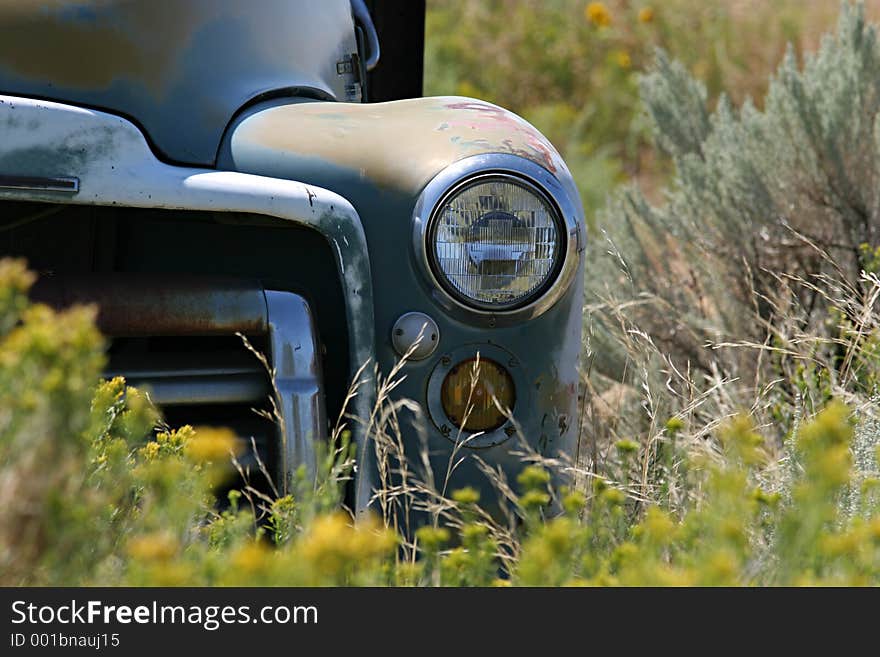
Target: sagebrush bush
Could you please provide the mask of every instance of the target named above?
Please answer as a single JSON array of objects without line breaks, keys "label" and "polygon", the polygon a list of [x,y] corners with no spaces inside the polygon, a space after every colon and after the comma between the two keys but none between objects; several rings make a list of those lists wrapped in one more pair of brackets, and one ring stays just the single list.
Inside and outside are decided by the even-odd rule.
[{"label": "sagebrush bush", "polygon": [[[641,80],[642,95],[658,146],[674,159],[674,175],[663,205],[654,206],[633,186],[618,192],[599,219],[600,235],[593,242],[592,274],[588,279],[590,301],[630,302],[626,315],[642,327],[681,366],[689,364],[708,372],[719,361],[726,374],[740,374],[748,363],[733,362],[740,354],[717,354],[704,349],[705,343],[739,339],[763,340],[767,332],[760,322],[778,319],[779,287],[778,274],[810,276],[839,273],[860,288],[859,272],[872,264],[880,229],[880,53],[876,26],[866,23],[862,5],[844,5],[836,34],[825,37],[817,54],[806,55],[802,68],[791,49],[770,82],[763,110],[748,100],[736,109],[723,94],[713,112],[708,112],[706,87],[660,51],[654,69]],[[795,289],[795,299],[809,322],[825,322],[828,306],[816,292],[806,287]],[[597,364],[614,376],[622,370],[622,347],[606,340],[599,351],[614,354]],[[594,338],[602,341],[602,325]]]},{"label": "sagebrush bush", "polygon": [[565,158],[579,186],[589,218],[604,205],[606,194],[628,177],[636,177],[653,190],[665,183],[669,162],[651,150],[649,124],[639,113],[637,74],[650,64],[655,47],[663,48],[706,83],[710,103],[724,90],[739,103],[747,96],[764,98],[768,74],[782,55],[787,41],[793,43],[797,53],[811,48],[833,18],[840,0],[721,0],[607,1],[569,0],[429,0],[427,13],[425,85],[426,95],[456,94],[484,98],[521,114],[548,136]]},{"label": "sagebrush bush", "polygon": [[[878,335],[876,304],[880,291],[876,274],[878,199],[880,56],[876,26],[866,22],[862,5],[844,4],[837,32],[824,38],[818,52],[799,65],[791,51],[772,78],[761,110],[748,100],[737,109],[723,96],[710,112],[705,87],[660,51],[654,70],[641,80],[642,94],[658,147],[674,159],[674,176],[663,205],[653,205],[634,187],[625,188],[611,199],[599,222],[603,230],[592,243],[587,290],[588,365],[584,468],[627,484],[633,509],[643,510],[646,500],[680,517],[706,494],[705,482],[695,481],[685,464],[696,453],[716,458],[724,452],[718,427],[744,412],[767,438],[768,463],[754,473],[763,490],[792,504],[800,469],[795,438],[801,426],[835,399],[844,399],[855,412],[855,440],[847,449],[857,456],[853,479],[835,499],[836,512],[852,518],[877,507],[869,482],[876,479]],[[622,440],[635,446],[635,462],[625,463],[617,452]]]}]

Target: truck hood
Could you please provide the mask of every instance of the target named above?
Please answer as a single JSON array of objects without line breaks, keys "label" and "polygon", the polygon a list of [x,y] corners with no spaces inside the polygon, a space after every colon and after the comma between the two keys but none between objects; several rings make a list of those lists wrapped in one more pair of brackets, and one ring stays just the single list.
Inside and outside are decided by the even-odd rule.
[{"label": "truck hood", "polygon": [[432,97],[370,104],[307,102],[256,107],[233,125],[222,149],[219,165],[242,171],[326,185],[338,193],[348,196],[354,188],[366,185],[415,197],[430,179],[447,166],[469,156],[490,153],[513,154],[535,162],[564,181],[571,177],[560,155],[545,137],[530,124],[515,114],[487,102],[461,97]]},{"label": "truck hood", "polygon": [[181,164],[212,166],[223,134],[237,110],[264,94],[309,95],[330,100],[347,100],[347,86],[354,82],[353,74],[337,71],[337,62],[357,51],[350,0],[187,0],[183,3],[166,0],[1,0],[0,5],[0,93],[41,98],[100,109],[131,118],[143,128],[153,146],[164,159]]}]

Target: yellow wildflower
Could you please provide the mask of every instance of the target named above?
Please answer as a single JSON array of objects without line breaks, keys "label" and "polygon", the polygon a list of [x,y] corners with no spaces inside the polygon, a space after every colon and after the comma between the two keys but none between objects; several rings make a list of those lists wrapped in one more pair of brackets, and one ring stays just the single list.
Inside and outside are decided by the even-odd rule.
[{"label": "yellow wildflower", "polygon": [[521,508],[528,510],[535,509],[548,505],[551,500],[549,494],[536,490],[529,490],[519,500]]},{"label": "yellow wildflower", "polygon": [[719,550],[707,558],[706,565],[706,575],[710,578],[713,583],[735,584],[737,580],[738,570],[738,563],[734,554],[727,550]]},{"label": "yellow wildflower", "polygon": [[638,18],[639,22],[644,23],[651,23],[654,18],[654,12],[653,8],[649,7],[644,7],[639,10],[638,14]]},{"label": "yellow wildflower", "polygon": [[[633,440],[627,439],[623,439],[615,442],[615,447],[623,454],[627,454],[637,452],[639,449],[639,444]],[[621,54],[627,57],[627,68],[629,64],[629,56],[624,52],[622,53],[618,53],[618,57]]]},{"label": "yellow wildflower", "polygon": [[480,495],[478,491],[472,487],[466,487],[453,491],[452,498],[457,503],[465,505],[472,505],[478,503],[480,498]]},{"label": "yellow wildflower", "polygon": [[160,446],[158,442],[154,441],[149,441],[140,451],[141,455],[147,460],[152,460],[158,457],[160,450]]},{"label": "yellow wildflower", "polygon": [[228,461],[232,455],[237,454],[240,450],[240,442],[234,432],[225,428],[217,428],[203,427],[197,429],[194,434],[187,442],[185,448],[186,453],[193,461],[202,462],[219,462]]},{"label": "yellow wildflower", "polygon": [[551,477],[549,472],[540,466],[531,465],[524,468],[517,477],[517,482],[522,486],[524,490],[530,490],[543,488],[549,482]]},{"label": "yellow wildflower", "polygon": [[342,513],[335,513],[317,518],[300,542],[300,554],[304,560],[315,573],[332,578],[342,576],[352,568],[367,561],[375,561],[392,552],[397,543],[394,533],[383,528],[379,522],[371,517],[363,519],[356,525],[352,525],[349,517]]},{"label": "yellow wildflower", "polygon": [[663,544],[671,542],[675,531],[675,524],[669,514],[656,507],[650,507],[647,512],[644,519],[640,525],[636,527],[634,533],[648,540]]},{"label": "yellow wildflower", "polygon": [[604,3],[600,2],[590,2],[585,9],[585,16],[592,24],[598,27],[607,27],[611,25],[612,21],[612,16],[610,11]]},{"label": "yellow wildflower", "polygon": [[143,561],[166,561],[175,556],[178,548],[178,542],[175,537],[168,532],[154,532],[149,534],[135,537],[128,541],[126,548],[127,552],[132,558]]},{"label": "yellow wildflower", "polygon": [[488,529],[486,526],[478,524],[467,524],[462,526],[460,533],[462,540],[465,544],[475,544],[485,539],[488,533]]},{"label": "yellow wildflower", "polygon": [[232,556],[231,563],[234,568],[245,573],[253,573],[260,570],[265,567],[270,556],[269,551],[260,542],[254,541],[246,544],[237,550]]},{"label": "yellow wildflower", "polygon": [[[618,51],[615,55],[615,59],[618,66],[622,69],[627,70],[631,68],[632,64],[631,58],[629,54],[625,51]],[[626,442],[625,440],[620,442]]]},{"label": "yellow wildflower", "polygon": [[566,517],[559,517],[545,524],[542,533],[542,537],[548,549],[553,553],[557,555],[562,556],[571,552],[573,548],[573,542],[575,538],[575,534],[578,526],[576,522]]},{"label": "yellow wildflower", "polygon": [[666,422],[665,426],[666,430],[670,435],[674,435],[684,429],[684,423],[682,419],[677,417],[672,417]]},{"label": "yellow wildflower", "polygon": [[657,568],[651,573],[654,577],[653,585],[663,587],[691,587],[695,585],[695,581],[694,574],[689,570],[664,565]]},{"label": "yellow wildflower", "polygon": [[611,505],[620,505],[624,504],[626,500],[626,496],[624,492],[616,488],[606,488],[601,494],[601,498]]},{"label": "yellow wildflower", "polygon": [[568,588],[580,588],[587,587],[591,586],[590,582],[583,578],[575,577],[570,579],[563,582],[562,586]]},{"label": "yellow wildflower", "polygon": [[421,547],[425,550],[431,552],[439,550],[444,544],[450,540],[450,534],[447,528],[435,528],[431,526],[423,526],[416,531],[416,536]]},{"label": "yellow wildflower", "polygon": [[865,544],[866,532],[863,527],[858,527],[850,531],[838,534],[827,534],[820,537],[819,548],[822,553],[833,558],[848,557],[855,556],[858,552]]},{"label": "yellow wildflower", "polygon": [[611,563],[617,570],[638,562],[640,555],[639,547],[630,542],[625,542],[614,548],[611,554]]},{"label": "yellow wildflower", "polygon": [[583,510],[586,505],[586,499],[584,495],[577,491],[572,491],[564,496],[562,500],[562,505],[566,512],[572,515],[577,515]]}]

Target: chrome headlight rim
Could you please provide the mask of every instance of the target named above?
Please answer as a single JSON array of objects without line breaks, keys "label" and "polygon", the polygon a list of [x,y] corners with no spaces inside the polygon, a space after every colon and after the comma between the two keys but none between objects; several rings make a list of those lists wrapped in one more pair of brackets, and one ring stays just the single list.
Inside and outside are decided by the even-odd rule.
[{"label": "chrome headlight rim", "polygon": [[[583,213],[573,202],[561,180],[538,164],[519,156],[508,154],[482,154],[460,160],[441,171],[428,183],[417,201],[413,218],[413,248],[418,266],[435,300],[450,313],[465,320],[493,326],[499,323],[507,324],[536,317],[550,309],[568,289],[577,270],[583,246],[579,219]],[[438,211],[449,197],[482,180],[506,177],[514,183],[528,188],[546,201],[553,211],[559,238],[559,256],[551,274],[543,284],[526,298],[504,306],[485,304],[467,297],[453,288],[436,269],[430,241]]]}]

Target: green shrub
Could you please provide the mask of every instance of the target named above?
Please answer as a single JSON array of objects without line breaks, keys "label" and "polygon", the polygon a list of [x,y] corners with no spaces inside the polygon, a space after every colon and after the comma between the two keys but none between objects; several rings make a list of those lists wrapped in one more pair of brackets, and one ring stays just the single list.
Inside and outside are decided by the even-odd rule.
[{"label": "green shrub", "polygon": [[[806,507],[780,518],[763,509],[764,541],[783,553],[766,552],[779,570],[763,582],[809,580],[825,557],[814,549],[830,526],[876,515],[877,423],[878,324],[875,311],[880,285],[874,270],[878,199],[880,56],[876,26],[866,23],[862,6],[846,4],[837,29],[800,67],[791,51],[771,80],[762,110],[748,101],[736,109],[723,95],[714,111],[708,111],[706,87],[663,53],[640,85],[657,144],[674,162],[674,174],[663,205],[652,205],[636,187],[623,188],[609,203],[599,221],[602,231],[588,259],[588,359],[585,468],[626,485],[631,507],[640,518],[648,501],[680,519],[715,495],[713,484],[687,463],[695,458],[716,464],[732,461],[719,427],[728,418],[744,414],[765,436],[766,465],[751,470],[759,501]],[[803,425],[836,399],[845,400],[854,413],[854,437],[823,448],[822,468],[854,458],[853,468],[839,470],[842,482],[828,476],[827,487],[804,478]],[[795,540],[788,522],[809,517],[816,519],[812,530],[798,520]],[[620,455],[621,438],[636,453],[633,458]]]},{"label": "green shrub", "polygon": [[[775,322],[781,315],[801,313],[807,328],[826,321],[831,304],[809,285],[800,285],[790,277],[833,275],[854,283],[856,293],[866,287],[858,281],[860,270],[871,265],[880,220],[880,54],[876,27],[865,22],[862,6],[844,5],[836,35],[825,37],[817,54],[807,56],[801,69],[791,50],[770,83],[763,111],[748,100],[738,109],[723,95],[713,113],[708,113],[706,88],[661,51],[653,70],[641,80],[641,90],[658,146],[674,160],[675,174],[662,206],[651,205],[636,187],[619,192],[598,219],[604,238],[594,239],[589,298],[598,303],[635,301],[625,315],[644,330],[681,368],[687,363],[708,372],[721,360],[724,374],[741,375],[749,363],[732,362],[704,348],[704,344],[740,340],[762,341],[768,332],[762,321]],[[599,363],[606,372],[621,372],[623,349],[613,344],[604,352],[618,355]],[[607,328],[599,326],[594,338],[599,342]]]},{"label": "green shrub", "polygon": [[[356,521],[338,507],[340,488],[352,466],[346,441],[322,458],[318,484],[274,500],[247,488],[230,492],[227,506],[220,512],[212,491],[227,476],[241,445],[234,433],[216,427],[167,429],[147,396],[118,379],[97,383],[104,346],[93,325],[93,311],[80,308],[60,313],[28,304],[25,294],[32,279],[21,262],[0,262],[0,298],[6,300],[0,344],[0,381],[2,385],[0,485],[7,501],[0,517],[0,583],[7,585],[479,585],[605,585],[880,584],[880,513],[876,456],[859,436],[867,426],[841,402],[835,402],[796,431],[784,459],[743,414],[710,429],[709,450],[671,449],[673,467],[652,466],[658,476],[690,481],[694,492],[674,505],[638,494],[627,474],[640,468],[645,453],[638,441],[627,439],[616,442],[620,479],[594,475],[588,491],[554,489],[547,464],[531,455],[513,487],[497,481],[518,520],[506,524],[484,512],[478,491],[469,487],[445,495],[411,476],[411,509],[429,501],[439,510],[433,522],[412,532],[369,514]],[[662,430],[670,442],[694,429],[673,418]],[[783,461],[790,467],[788,478],[775,474]]]},{"label": "green shrub", "polygon": [[782,57],[786,42],[793,42],[799,53],[812,46],[832,19],[840,0],[773,0],[701,0],[630,1],[542,0],[432,0],[428,1],[425,89],[428,95],[455,94],[480,97],[518,112],[544,132],[562,153],[578,183],[589,219],[604,205],[607,194],[628,177],[636,177],[653,190],[665,181],[668,161],[650,150],[650,127],[642,116],[638,96],[638,73],[651,63],[655,48],[663,48],[707,85],[709,101],[713,103],[724,89],[739,103],[749,96],[763,99],[767,84],[766,75]]}]

